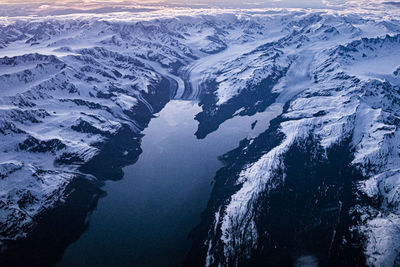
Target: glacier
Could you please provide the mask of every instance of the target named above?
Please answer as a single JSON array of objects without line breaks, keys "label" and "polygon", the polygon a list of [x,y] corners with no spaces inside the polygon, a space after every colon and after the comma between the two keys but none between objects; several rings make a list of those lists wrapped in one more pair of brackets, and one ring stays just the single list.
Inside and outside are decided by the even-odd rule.
[{"label": "glacier", "polygon": [[[398,9],[383,6],[361,7],[357,5],[353,10],[318,9],[186,10],[154,11],[135,13],[125,12],[96,15],[89,14],[43,17],[0,18],[0,220],[0,243],[6,247],[10,242],[26,238],[39,222],[40,216],[65,202],[70,192],[67,187],[79,176],[89,180],[103,180],[122,176],[121,167],[140,155],[140,134],[154,115],[171,99],[198,100],[202,110],[195,118],[200,122],[196,137],[204,138],[234,116],[254,115],[274,105],[282,110],[266,132],[244,140],[237,149],[224,155],[226,166],[217,175],[211,198],[200,225],[193,233],[194,244],[187,265],[236,266],[254,264],[253,259],[265,260],[258,253],[276,245],[269,228],[264,224],[272,215],[268,213],[273,194],[292,182],[294,168],[288,165],[294,152],[310,156],[313,166],[336,167],[338,177],[344,173],[355,180],[343,181],[343,190],[350,189],[351,201],[341,195],[329,200],[337,220],[329,227],[326,253],[328,258],[349,246],[349,236],[356,236],[353,245],[361,247],[362,258],[368,266],[393,266],[400,263],[400,153],[400,23]],[[115,152],[116,162],[102,159],[109,146],[120,134],[136,140],[134,144]],[[342,166],[332,162],[337,151],[347,153]],[[310,257],[300,253],[293,256],[294,261]],[[100,163],[107,167],[92,171]],[[322,196],[323,190],[321,185],[317,190]]]}]

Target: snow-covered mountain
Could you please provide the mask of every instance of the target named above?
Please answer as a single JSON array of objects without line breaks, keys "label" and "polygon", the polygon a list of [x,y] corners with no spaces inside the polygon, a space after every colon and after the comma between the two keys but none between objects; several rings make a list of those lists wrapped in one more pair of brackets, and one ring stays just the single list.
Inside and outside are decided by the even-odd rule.
[{"label": "snow-covered mountain", "polygon": [[[218,172],[210,201],[199,226],[193,233],[194,244],[186,264],[214,266],[259,264],[266,261],[276,264],[307,260],[341,264],[365,264],[375,266],[388,266],[400,263],[400,153],[400,23],[397,16],[386,17],[374,10],[347,13],[329,10],[319,10],[185,11],[174,14],[142,14],[118,13],[102,17],[88,15],[4,20],[0,33],[0,239],[3,244],[26,237],[35,227],[41,215],[64,203],[70,193],[68,186],[77,176],[92,180],[115,179],[121,176],[121,167],[134,161],[140,153],[140,134],[152,117],[172,98],[199,101],[203,111],[195,118],[200,122],[196,136],[203,139],[229,118],[262,112],[273,103],[281,105],[283,113],[271,122],[269,129],[258,137],[244,140],[237,149],[223,156],[226,166]],[[120,144],[122,137],[136,141]]]}]

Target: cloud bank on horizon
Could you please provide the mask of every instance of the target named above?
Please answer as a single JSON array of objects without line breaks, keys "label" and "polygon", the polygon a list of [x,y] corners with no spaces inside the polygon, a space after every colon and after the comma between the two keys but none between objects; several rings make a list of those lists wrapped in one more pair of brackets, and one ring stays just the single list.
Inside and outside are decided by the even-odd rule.
[{"label": "cloud bank on horizon", "polygon": [[219,8],[327,8],[340,9],[352,7],[353,8],[375,8],[385,6],[400,7],[400,1],[374,0],[196,0],[192,1],[182,0],[84,0],[80,1],[74,0],[59,0],[53,1],[47,0],[0,0],[0,16],[6,17],[25,16],[31,15],[40,16],[62,15],[82,13],[93,13],[97,14],[115,12],[138,12],[155,10],[167,7],[196,8],[208,8],[212,7]]}]

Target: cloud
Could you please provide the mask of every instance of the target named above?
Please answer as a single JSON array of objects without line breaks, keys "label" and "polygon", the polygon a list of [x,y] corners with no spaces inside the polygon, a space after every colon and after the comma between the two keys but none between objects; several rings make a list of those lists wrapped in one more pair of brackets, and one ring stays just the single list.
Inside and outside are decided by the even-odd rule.
[{"label": "cloud", "polygon": [[[5,16],[9,17],[33,15],[43,16],[54,15],[61,15],[81,13],[99,13],[122,12],[138,12],[155,10],[152,8],[147,8],[148,5],[156,2],[153,0],[137,1],[115,0],[85,0],[81,1],[73,0],[55,1],[51,2],[44,0],[39,1],[37,0],[24,1],[18,0],[0,0],[0,16]],[[162,1],[157,0],[157,3],[161,3]]]},{"label": "cloud", "polygon": [[321,8],[325,8],[341,10],[357,10],[378,9],[388,5],[400,7],[400,2],[396,1],[380,0],[297,0],[202,0],[102,0],[58,0],[53,1],[49,0],[0,0],[0,16],[4,16],[9,17],[35,15],[39,16],[60,15],[83,13],[100,13],[98,14],[117,12],[137,12],[155,10],[166,7],[207,8],[213,7],[220,8]]}]

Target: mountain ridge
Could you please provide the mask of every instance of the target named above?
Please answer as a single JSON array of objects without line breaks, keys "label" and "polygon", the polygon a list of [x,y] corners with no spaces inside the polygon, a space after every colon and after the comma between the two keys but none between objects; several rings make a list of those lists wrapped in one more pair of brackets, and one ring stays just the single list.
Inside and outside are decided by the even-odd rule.
[{"label": "mountain ridge", "polygon": [[[400,52],[400,26],[397,18],[382,20],[365,15],[306,11],[270,10],[237,14],[228,12],[216,15],[199,14],[147,20],[98,21],[87,19],[47,19],[35,21],[19,21],[0,27],[1,48],[0,53],[0,131],[2,140],[0,162],[1,191],[0,198],[0,221],[1,243],[25,238],[34,227],[36,216],[61,204],[68,196],[66,189],[76,176],[84,176],[91,180],[117,179],[122,177],[121,166],[134,162],[139,155],[141,133],[153,116],[172,98],[198,100],[202,110],[195,118],[200,122],[196,136],[203,139],[231,117],[251,115],[263,111],[274,103],[283,106],[283,111],[269,129],[258,137],[243,140],[239,147],[226,155],[227,166],[219,172],[210,202],[199,228],[191,254],[199,262],[187,262],[196,265],[200,262],[210,266],[249,264],[259,248],[271,247],[278,241],[268,237],[270,214],[264,209],[280,197],[270,198],[269,193],[290,183],[302,188],[289,164],[296,153],[304,155],[306,167],[315,159],[328,169],[339,168],[340,186],[328,178],[330,185],[338,188],[339,195],[322,194],[321,178],[329,175],[321,169],[317,176],[304,169],[304,177],[314,177],[311,186],[316,186],[321,197],[333,197],[328,202],[334,212],[329,215],[347,221],[349,214],[359,214],[356,221],[343,225],[339,222],[320,231],[333,237],[316,258],[329,262],[331,251],[340,252],[353,234],[363,238],[353,241],[363,247],[357,260],[368,265],[391,264],[398,260],[400,235],[396,234],[400,211],[396,208],[400,198],[398,193],[400,169],[399,149],[400,83],[398,75]],[[120,134],[135,140],[126,144],[126,149],[115,141]],[[304,257],[300,252],[289,259],[294,262]],[[338,152],[349,154],[344,161],[339,161]],[[110,166],[109,170],[92,171],[101,165]],[[119,159],[107,159],[107,152]],[[219,183],[228,179],[230,184]]]}]

